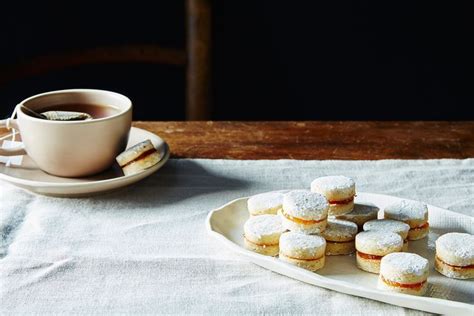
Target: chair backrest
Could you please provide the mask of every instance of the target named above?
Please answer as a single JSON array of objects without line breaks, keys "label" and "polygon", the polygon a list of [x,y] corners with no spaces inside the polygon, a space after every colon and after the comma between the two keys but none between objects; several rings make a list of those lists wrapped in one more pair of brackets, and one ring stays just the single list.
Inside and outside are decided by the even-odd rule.
[{"label": "chair backrest", "polygon": [[84,65],[126,63],[164,64],[184,67],[186,72],[186,87],[185,116],[187,120],[204,120],[210,118],[210,40],[210,21],[211,21],[209,0],[185,0],[186,28],[186,49],[179,49],[163,47],[155,44],[143,45],[108,45],[65,52],[51,53],[34,56],[13,64],[0,66],[0,87],[12,81]]},{"label": "chair backrest", "polygon": [[186,113],[187,119],[194,120],[205,120],[210,118],[210,66],[211,62],[210,58],[211,28],[211,13],[210,0],[186,0],[187,14],[187,48],[188,54],[186,106]]}]

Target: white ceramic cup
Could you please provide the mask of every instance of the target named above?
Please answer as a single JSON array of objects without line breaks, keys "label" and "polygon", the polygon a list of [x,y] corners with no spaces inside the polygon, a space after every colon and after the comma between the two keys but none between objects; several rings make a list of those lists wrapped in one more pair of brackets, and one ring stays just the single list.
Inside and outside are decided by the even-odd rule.
[{"label": "white ceramic cup", "polygon": [[[0,148],[0,155],[7,156],[28,154],[42,170],[50,174],[65,177],[80,177],[96,174],[105,170],[113,164],[116,156],[124,150],[127,143],[132,121],[132,103],[129,98],[114,92],[90,89],[71,89],[48,92],[36,95],[26,99],[17,105],[17,120],[0,120],[0,127],[12,127],[20,131],[21,136],[24,147],[5,149]],[[41,112],[41,109],[60,104],[72,104],[72,103],[100,105],[113,107],[118,111],[112,115],[101,118],[83,121],[54,121],[35,118],[24,113],[21,109],[21,104],[37,112]]]}]

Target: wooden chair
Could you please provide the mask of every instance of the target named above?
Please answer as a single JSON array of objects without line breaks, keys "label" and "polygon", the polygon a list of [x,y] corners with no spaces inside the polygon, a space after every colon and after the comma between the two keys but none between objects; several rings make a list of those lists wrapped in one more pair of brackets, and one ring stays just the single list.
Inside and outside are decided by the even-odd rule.
[{"label": "wooden chair", "polygon": [[0,86],[7,82],[14,80],[81,65],[94,64],[121,63],[126,62],[178,65],[186,67],[186,95],[185,110],[186,120],[206,120],[210,118],[210,58],[211,26],[211,15],[210,0],[185,0],[186,26],[186,49],[182,50],[166,48],[155,45],[141,45],[106,47],[99,47],[66,53],[40,56],[35,57],[21,63],[5,67],[0,67]]}]

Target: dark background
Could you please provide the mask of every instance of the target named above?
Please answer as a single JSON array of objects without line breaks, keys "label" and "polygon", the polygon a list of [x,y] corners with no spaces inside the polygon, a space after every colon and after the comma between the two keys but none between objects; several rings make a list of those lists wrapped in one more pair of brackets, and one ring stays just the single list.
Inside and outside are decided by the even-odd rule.
[{"label": "dark background", "polygon": [[[212,120],[363,120],[370,119],[393,120],[474,120],[473,65],[473,15],[466,5],[449,2],[328,1],[322,4],[318,1],[227,1],[213,1],[212,98]],[[37,55],[105,45],[154,44],[174,48],[185,48],[185,17],[184,1],[125,2],[65,3],[60,5],[47,2],[32,4],[2,4],[0,23],[0,65],[7,65]],[[183,67],[140,64],[78,66],[77,67],[44,75],[13,81],[0,87],[0,115],[5,118],[19,101],[33,94],[56,89],[84,87],[114,90],[130,97],[135,104],[135,120],[184,120],[185,73]]]}]

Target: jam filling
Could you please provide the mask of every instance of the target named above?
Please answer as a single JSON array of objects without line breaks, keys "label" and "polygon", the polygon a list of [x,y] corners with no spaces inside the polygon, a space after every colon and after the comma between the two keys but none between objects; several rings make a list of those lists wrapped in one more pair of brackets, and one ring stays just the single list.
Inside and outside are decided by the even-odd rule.
[{"label": "jam filling", "polygon": [[245,234],[244,236],[245,240],[246,240],[250,243],[258,246],[265,247],[275,246],[279,245],[278,243],[272,244],[268,244],[258,243],[251,241],[245,237]]},{"label": "jam filling", "polygon": [[363,253],[364,252],[357,251],[357,255],[364,259],[371,260],[380,260],[384,257],[382,256],[374,255]]},{"label": "jam filling", "polygon": [[299,224],[308,225],[314,224],[322,222],[326,220],[326,218],[319,220],[307,220],[295,217],[289,215],[284,212],[282,212],[282,215],[289,220]]},{"label": "jam filling", "polygon": [[338,205],[351,203],[354,199],[354,196],[353,196],[349,198],[344,200],[340,200],[336,201],[330,200],[329,203],[332,204]]},{"label": "jam filling", "polygon": [[455,269],[459,270],[470,269],[474,269],[474,263],[473,265],[461,266],[460,266],[449,264],[445,262],[438,257],[435,258],[443,263]]},{"label": "jam filling", "polygon": [[421,225],[410,229],[411,230],[417,230],[427,228],[429,227],[429,223],[427,222]]},{"label": "jam filling", "polygon": [[129,162],[123,165],[122,168],[123,168],[139,160],[143,159],[157,151],[155,148],[153,148],[146,151],[141,154],[136,158]]},{"label": "jam filling", "polygon": [[400,283],[385,279],[383,276],[380,276],[383,282],[390,286],[395,287],[411,289],[419,289],[423,287],[423,286],[426,282],[426,280],[418,283],[407,284],[405,283]]},{"label": "jam filling", "polygon": [[291,259],[305,261],[314,261],[319,260],[324,257],[324,255],[320,257],[312,259],[305,259],[292,257],[285,254],[282,254],[285,256]]}]

